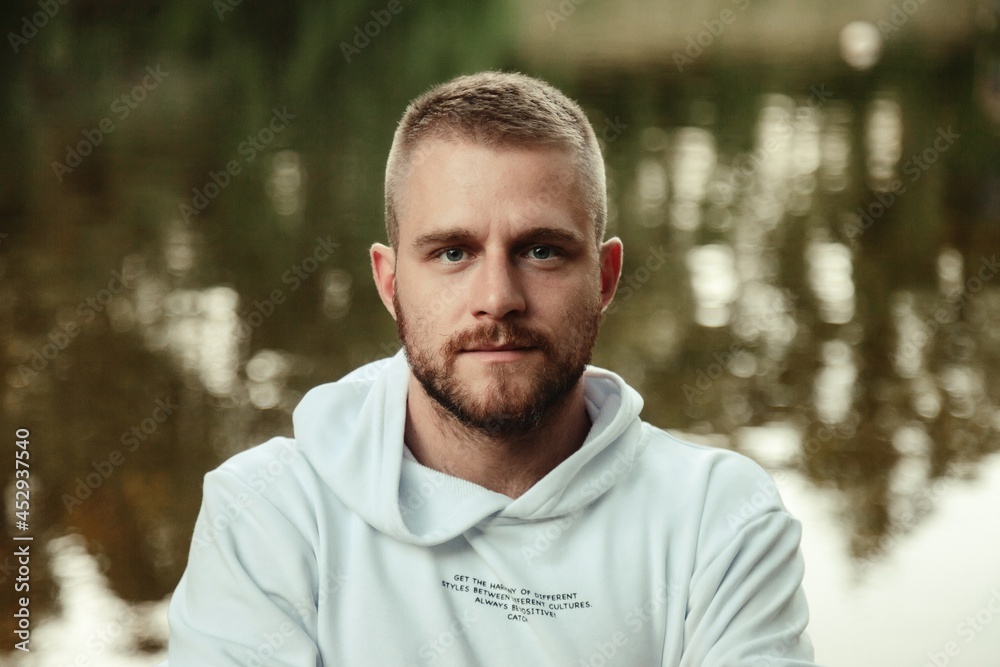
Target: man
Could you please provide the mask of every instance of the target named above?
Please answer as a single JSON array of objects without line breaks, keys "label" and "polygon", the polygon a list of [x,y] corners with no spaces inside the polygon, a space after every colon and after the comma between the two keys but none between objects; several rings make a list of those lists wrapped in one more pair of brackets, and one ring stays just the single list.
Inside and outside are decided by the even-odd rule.
[{"label": "man", "polygon": [[294,439],[278,438],[238,455],[206,477],[202,512],[197,523],[188,567],[170,606],[172,667],[211,666],[608,665],[783,666],[812,664],[799,551],[800,526],[784,509],[768,475],[739,454],[684,443],[638,419],[643,400],[614,373],[587,366],[603,312],[612,300],[622,267],[622,243],[605,239],[606,201],[603,161],[593,132],[580,108],[551,86],[523,75],[490,72],[454,79],[413,101],[396,131],[386,170],[386,221],[389,245],[374,244],[370,256],[377,290],[396,323],[405,352],[309,392],[294,413]]}]

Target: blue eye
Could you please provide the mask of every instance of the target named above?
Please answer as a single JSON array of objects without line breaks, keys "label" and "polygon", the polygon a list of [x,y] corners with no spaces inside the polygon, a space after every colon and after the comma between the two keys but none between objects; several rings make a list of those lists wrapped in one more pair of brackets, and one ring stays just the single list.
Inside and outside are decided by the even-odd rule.
[{"label": "blue eye", "polygon": [[548,259],[553,256],[553,249],[548,246],[535,246],[528,252],[532,258],[541,260]]},{"label": "blue eye", "polygon": [[446,262],[456,262],[461,261],[464,257],[464,250],[457,248],[450,248],[446,250],[440,255],[445,259]]}]

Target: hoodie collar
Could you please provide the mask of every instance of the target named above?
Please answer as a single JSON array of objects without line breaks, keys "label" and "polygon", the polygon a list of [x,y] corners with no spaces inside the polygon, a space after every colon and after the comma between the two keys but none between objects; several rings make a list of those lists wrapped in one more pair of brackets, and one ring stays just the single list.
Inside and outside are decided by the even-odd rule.
[{"label": "hoodie collar", "polygon": [[593,424],[582,446],[516,500],[466,481],[424,467],[404,453],[403,437],[410,370],[402,350],[393,357],[361,367],[337,382],[323,385],[309,391],[293,413],[295,439],[319,476],[345,506],[379,531],[405,542],[421,545],[440,544],[484,522],[517,523],[553,518],[577,511],[605,493],[631,470],[639,441],[642,398],[615,373],[589,366],[584,375],[586,404]]}]

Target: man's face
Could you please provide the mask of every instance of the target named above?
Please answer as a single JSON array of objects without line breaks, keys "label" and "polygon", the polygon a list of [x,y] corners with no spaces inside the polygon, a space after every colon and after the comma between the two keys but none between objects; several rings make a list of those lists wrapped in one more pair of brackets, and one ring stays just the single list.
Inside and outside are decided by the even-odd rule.
[{"label": "man's face", "polygon": [[429,140],[420,146],[421,158],[405,182],[398,211],[399,235],[390,285],[376,276],[383,298],[391,303],[412,372],[428,395],[466,425],[495,436],[524,434],[539,424],[551,408],[560,404],[576,386],[593,350],[603,307],[611,300],[620,268],[621,247],[617,239],[597,247],[592,222],[580,205],[575,162],[570,151],[544,147],[494,149],[463,141]]}]

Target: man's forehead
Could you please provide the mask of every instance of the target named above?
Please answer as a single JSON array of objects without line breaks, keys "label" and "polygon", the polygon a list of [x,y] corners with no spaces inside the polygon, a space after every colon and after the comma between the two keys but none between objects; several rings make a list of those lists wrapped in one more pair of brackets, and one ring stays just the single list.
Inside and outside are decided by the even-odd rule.
[{"label": "man's forehead", "polygon": [[406,173],[408,177],[430,170],[439,169],[443,166],[452,166],[462,169],[487,163],[490,168],[498,169],[501,162],[513,163],[542,158],[549,164],[551,174],[547,178],[563,183],[574,183],[578,168],[575,149],[568,145],[553,143],[516,142],[504,143],[480,141],[472,138],[454,134],[421,138],[410,150]]},{"label": "man's forehead", "polygon": [[414,163],[402,189],[399,213],[400,237],[429,233],[428,227],[452,229],[461,225],[490,222],[508,225],[544,227],[589,225],[579,197],[579,171],[571,150],[559,146],[539,145],[493,147],[474,142],[452,139],[431,139],[420,143],[419,162]]}]

